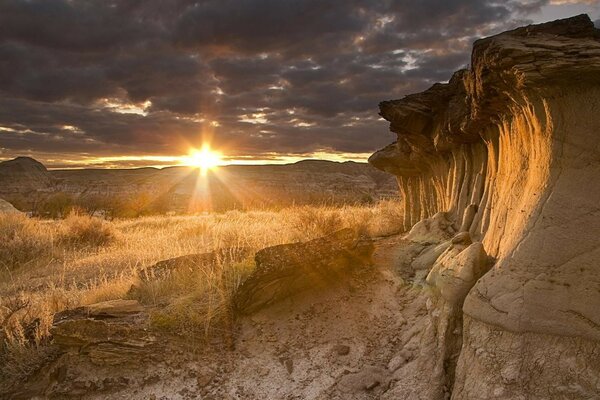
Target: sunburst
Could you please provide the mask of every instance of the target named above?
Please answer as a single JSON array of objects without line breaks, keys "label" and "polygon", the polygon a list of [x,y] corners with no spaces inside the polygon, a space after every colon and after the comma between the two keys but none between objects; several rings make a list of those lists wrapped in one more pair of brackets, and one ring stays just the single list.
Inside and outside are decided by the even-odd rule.
[{"label": "sunburst", "polygon": [[200,170],[203,174],[210,170],[215,168],[223,164],[222,154],[219,152],[211,149],[209,145],[203,145],[201,149],[190,149],[188,156],[182,158],[182,164],[192,167],[201,169]]}]

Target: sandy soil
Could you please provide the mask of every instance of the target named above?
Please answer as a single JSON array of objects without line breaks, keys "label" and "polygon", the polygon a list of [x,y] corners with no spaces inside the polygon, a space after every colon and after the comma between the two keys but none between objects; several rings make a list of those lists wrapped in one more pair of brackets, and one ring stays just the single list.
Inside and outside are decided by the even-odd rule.
[{"label": "sandy soil", "polygon": [[[137,385],[127,384],[123,391],[113,394],[110,398],[145,399],[373,399],[382,398],[404,369],[409,369],[418,353],[418,334],[427,318],[426,297],[420,287],[411,283],[410,278],[402,273],[400,256],[404,244],[398,236],[377,241],[372,265],[362,267],[327,291],[303,293],[239,321],[233,350],[213,351],[198,355],[192,355],[176,350],[164,361],[159,361],[145,372],[136,371],[131,374]],[[88,397],[98,399],[106,398],[107,394]]]}]

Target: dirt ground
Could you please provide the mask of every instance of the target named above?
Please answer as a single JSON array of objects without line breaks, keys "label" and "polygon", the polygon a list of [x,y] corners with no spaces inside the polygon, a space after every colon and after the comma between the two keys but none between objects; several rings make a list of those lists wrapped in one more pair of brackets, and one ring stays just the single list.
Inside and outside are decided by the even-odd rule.
[{"label": "dirt ground", "polygon": [[[394,393],[398,393],[398,383],[405,384],[412,364],[417,361],[420,334],[427,320],[426,296],[420,286],[412,283],[410,277],[402,273],[401,259],[404,243],[398,236],[377,241],[372,264],[358,268],[345,279],[326,291],[301,293],[267,309],[238,321],[233,350],[214,350],[200,354],[191,354],[174,348],[164,357],[157,355],[157,364],[120,374],[120,378],[113,377],[110,384],[122,379],[122,390],[113,391],[109,396],[104,390],[85,397],[92,399],[118,398],[129,399],[372,399],[385,398],[390,388],[395,387]],[[115,374],[121,367],[107,373]]]}]

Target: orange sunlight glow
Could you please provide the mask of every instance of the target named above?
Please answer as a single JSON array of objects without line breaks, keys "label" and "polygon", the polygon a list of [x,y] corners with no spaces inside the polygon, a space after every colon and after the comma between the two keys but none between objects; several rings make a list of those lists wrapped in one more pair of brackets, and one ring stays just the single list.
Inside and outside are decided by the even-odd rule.
[{"label": "orange sunlight glow", "polygon": [[204,173],[209,170],[223,164],[222,155],[220,152],[212,150],[209,145],[203,145],[201,149],[191,149],[188,156],[182,158],[182,164],[193,167],[198,168]]}]

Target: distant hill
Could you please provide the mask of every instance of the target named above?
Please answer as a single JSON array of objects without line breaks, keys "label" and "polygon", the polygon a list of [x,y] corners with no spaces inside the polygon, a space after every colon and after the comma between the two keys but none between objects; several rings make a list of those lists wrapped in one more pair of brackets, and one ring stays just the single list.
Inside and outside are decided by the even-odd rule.
[{"label": "distant hill", "polygon": [[366,163],[307,160],[285,165],[234,165],[224,166],[203,176],[195,168],[183,167],[119,169],[48,170],[36,160],[26,157],[19,157],[13,160],[0,162],[0,196],[10,201],[20,209],[35,210],[40,204],[53,196],[61,195],[84,206],[96,202],[99,209],[107,208],[109,203],[137,201],[136,207],[151,206],[163,212],[172,211],[178,212],[243,208],[277,207],[295,204],[342,204],[371,202],[378,199],[398,196],[397,184],[393,176],[379,171]]},{"label": "distant hill", "polygon": [[0,163],[0,195],[13,194],[25,194],[29,195],[32,192],[44,191],[50,189],[54,183],[54,179],[43,164],[29,157],[18,157],[14,159]]}]

